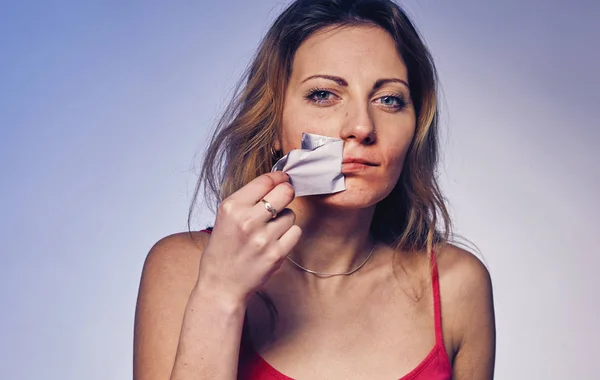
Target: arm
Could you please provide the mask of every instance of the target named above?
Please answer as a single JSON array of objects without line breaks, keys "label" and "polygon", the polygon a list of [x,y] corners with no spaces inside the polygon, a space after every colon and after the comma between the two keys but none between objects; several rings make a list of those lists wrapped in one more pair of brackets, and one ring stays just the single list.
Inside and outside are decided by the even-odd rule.
[{"label": "arm", "polygon": [[463,253],[457,255],[453,272],[450,279],[452,289],[453,329],[453,334],[456,338],[458,348],[454,358],[453,367],[453,380],[489,380],[493,379],[495,361],[495,323],[492,286],[490,276],[485,266],[476,257],[462,250]]},{"label": "arm", "polygon": [[[255,290],[259,289],[280,266],[301,235],[301,229],[294,225],[295,215],[291,210],[283,209],[293,200],[294,192],[286,174],[278,172],[265,174],[255,179],[222,202],[218,210],[214,229],[210,237],[202,233],[173,235],[160,241],[149,253],[144,266],[136,311],[134,355],[134,380],[236,380],[240,343],[244,316],[248,299]],[[275,218],[260,200],[266,197],[276,210],[283,210]]]},{"label": "arm", "polygon": [[231,302],[220,297],[210,289],[203,289],[201,285],[194,289],[187,305],[171,380],[202,379],[236,379],[240,344],[245,308],[241,303]]},{"label": "arm", "polygon": [[203,233],[195,233],[193,240],[188,233],[170,236],[158,242],[150,251],[144,265],[136,310],[134,345],[134,380],[229,379],[236,379],[241,331],[244,315],[244,307],[217,295],[209,289],[203,289],[197,280],[200,257],[209,236]]}]

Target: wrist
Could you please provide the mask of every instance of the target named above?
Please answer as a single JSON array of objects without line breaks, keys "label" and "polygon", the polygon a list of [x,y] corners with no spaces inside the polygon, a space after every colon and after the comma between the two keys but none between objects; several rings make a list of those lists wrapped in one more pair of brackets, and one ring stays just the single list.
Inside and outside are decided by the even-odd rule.
[{"label": "wrist", "polygon": [[247,305],[247,301],[242,297],[238,297],[216,286],[209,284],[204,281],[198,281],[195,286],[190,297],[190,301],[194,299],[199,300],[201,305],[210,305],[213,310],[219,310],[227,314],[236,314],[245,312]]}]

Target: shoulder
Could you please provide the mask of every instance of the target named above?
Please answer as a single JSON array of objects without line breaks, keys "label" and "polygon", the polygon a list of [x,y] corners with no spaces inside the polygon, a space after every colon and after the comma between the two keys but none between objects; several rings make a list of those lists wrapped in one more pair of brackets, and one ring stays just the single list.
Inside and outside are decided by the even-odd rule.
[{"label": "shoulder", "polygon": [[210,235],[205,232],[185,232],[173,234],[165,237],[156,242],[150,250],[145,260],[142,275],[177,275],[177,277],[182,277],[197,276],[198,267],[202,253],[209,240]]},{"label": "shoulder", "polygon": [[170,235],[161,239],[150,249],[144,263],[139,288],[135,315],[134,338],[134,378],[168,378],[173,363],[186,305],[197,280],[201,255],[209,239],[209,234],[202,232],[187,232]]},{"label": "shoulder", "polygon": [[202,253],[209,240],[209,234],[204,232],[185,232],[170,235],[159,240],[150,250],[144,262],[141,278],[138,297],[138,312],[152,308],[168,308],[174,304],[186,302],[188,297],[196,283],[199,271],[199,266]]},{"label": "shoulder", "polygon": [[473,340],[473,333],[479,331],[483,333],[479,335],[494,340],[494,316],[492,283],[490,274],[487,268],[480,259],[473,254],[461,248],[450,244],[446,244],[438,250],[437,260],[440,280],[440,294],[442,307],[443,323],[445,335],[449,337],[456,352],[468,341]]},{"label": "shoulder", "polygon": [[437,257],[436,257],[440,275],[440,282],[444,284],[447,292],[449,296],[463,298],[470,295],[475,292],[491,290],[491,278],[488,269],[478,257],[468,251],[451,244],[446,244],[437,250]]}]

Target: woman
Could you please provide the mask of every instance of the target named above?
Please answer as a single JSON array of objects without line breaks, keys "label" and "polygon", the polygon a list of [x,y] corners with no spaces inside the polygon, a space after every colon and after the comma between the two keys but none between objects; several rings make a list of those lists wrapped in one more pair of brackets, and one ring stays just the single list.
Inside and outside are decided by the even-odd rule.
[{"label": "woman", "polygon": [[[435,69],[429,53],[401,8],[387,0],[297,0],[280,15],[261,44],[248,73],[247,80],[207,150],[201,181],[217,197],[218,207],[214,230],[169,236],[152,247],[144,266],[136,313],[134,375],[135,380],[240,379],[493,379],[495,333],[491,283],[485,267],[473,255],[448,243],[450,222],[435,176],[437,156],[437,114]],[[345,190],[333,194],[297,197],[286,173],[269,171],[278,158],[299,147],[302,132],[342,139]]]}]

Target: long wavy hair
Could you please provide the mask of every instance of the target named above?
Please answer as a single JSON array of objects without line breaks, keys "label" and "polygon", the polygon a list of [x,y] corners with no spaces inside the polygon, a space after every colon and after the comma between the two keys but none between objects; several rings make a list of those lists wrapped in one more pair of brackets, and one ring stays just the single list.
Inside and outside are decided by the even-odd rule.
[{"label": "long wavy hair", "polygon": [[450,218],[437,179],[437,167],[439,148],[437,85],[436,69],[430,53],[410,19],[398,5],[389,0],[297,0],[287,7],[275,21],[263,39],[230,104],[220,120],[207,148],[189,214],[188,223],[196,206],[199,192],[204,189],[205,200],[214,212],[220,202],[256,177],[269,172],[276,159],[271,149],[280,132],[285,93],[291,72],[295,53],[304,40],[316,32],[326,27],[377,26],[388,32],[395,42],[396,47],[407,68],[411,94],[416,114],[416,129],[398,183],[389,195],[377,205],[371,225],[371,232],[375,238],[387,243],[397,250],[431,253],[435,245],[448,241],[451,225]]},{"label": "long wavy hair", "polygon": [[451,226],[450,218],[437,179],[437,164],[439,155],[437,81],[435,65],[429,52],[416,29],[403,10],[390,0],[296,0],[276,20],[262,41],[229,106],[220,120],[205,153],[200,175],[189,211],[190,220],[202,189],[207,203],[214,212],[220,202],[256,177],[269,172],[276,159],[271,148],[280,131],[285,92],[292,69],[294,55],[301,43],[314,33],[324,28],[334,26],[377,26],[387,31],[395,42],[398,51],[406,65],[417,120],[416,131],[407,155],[398,183],[388,197],[377,204],[370,231],[377,238],[403,251],[431,251],[434,244],[447,241]]}]

